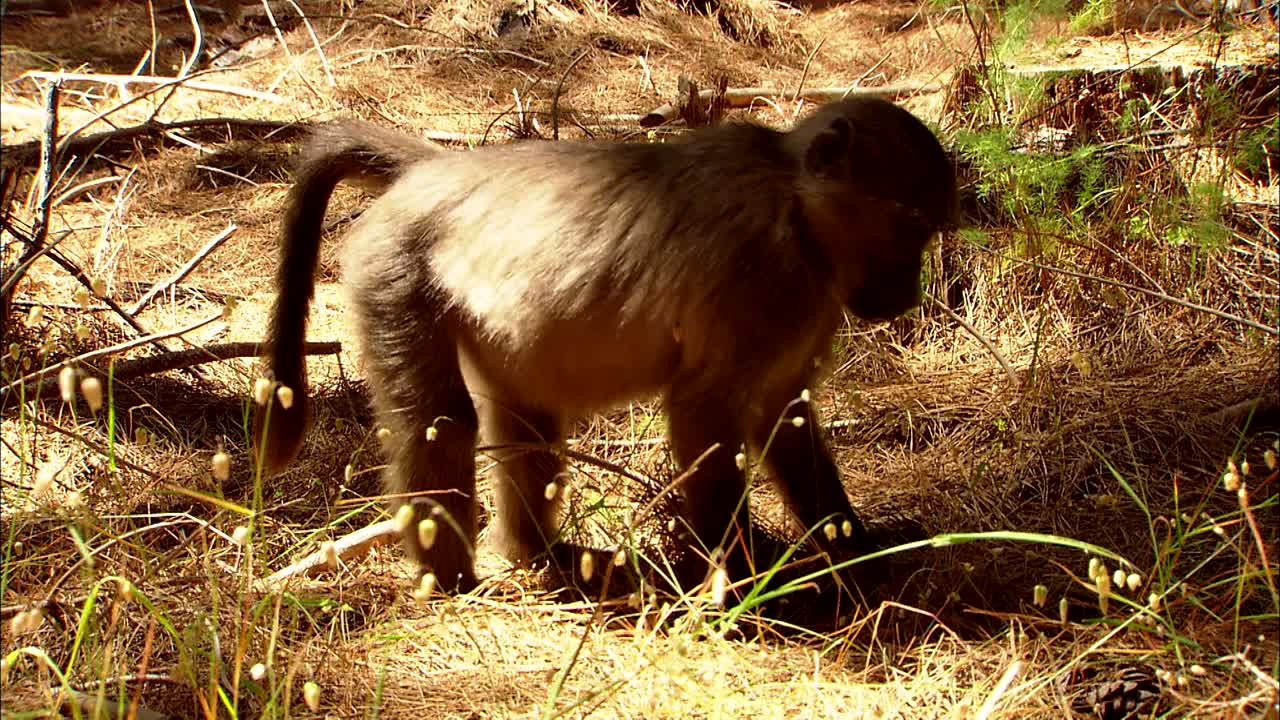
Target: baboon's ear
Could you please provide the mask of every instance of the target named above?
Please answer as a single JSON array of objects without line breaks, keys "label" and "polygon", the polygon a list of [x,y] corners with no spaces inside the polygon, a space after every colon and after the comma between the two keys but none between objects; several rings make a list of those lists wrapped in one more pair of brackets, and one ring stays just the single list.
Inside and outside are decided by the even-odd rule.
[{"label": "baboon's ear", "polygon": [[814,136],[805,152],[804,168],[807,173],[817,177],[840,178],[847,174],[852,152],[853,127],[846,117],[836,117],[821,131]]}]

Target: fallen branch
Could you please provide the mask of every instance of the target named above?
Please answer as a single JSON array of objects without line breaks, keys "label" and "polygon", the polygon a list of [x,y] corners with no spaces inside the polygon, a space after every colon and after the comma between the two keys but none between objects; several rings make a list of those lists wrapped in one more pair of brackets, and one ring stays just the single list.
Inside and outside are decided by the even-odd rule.
[{"label": "fallen branch", "polygon": [[[825,103],[851,96],[867,96],[891,98],[907,95],[936,92],[943,88],[940,84],[907,84],[872,87],[857,87],[811,88],[800,91],[797,98],[815,103]],[[729,88],[724,91],[724,102],[728,108],[749,107],[757,98],[797,97],[794,91],[777,88]],[[651,128],[670,122],[679,116],[679,107],[675,104],[666,104],[641,117],[640,124],[642,128]],[[716,90],[703,90],[698,95],[700,102],[709,103],[716,94]]]},{"label": "fallen branch", "polygon": [[[247,131],[254,139],[272,138],[277,141],[285,142],[302,136],[310,125],[285,121],[222,117],[173,121],[150,121],[136,125],[63,139],[59,152],[64,155],[85,157],[95,154],[109,156],[114,153],[123,154],[135,152],[135,139],[151,136],[163,141],[167,133],[175,131],[205,130],[211,139],[226,139],[231,130]],[[29,141],[4,148],[4,166],[6,170],[31,165],[39,155],[39,141]]]},{"label": "fallen branch", "polygon": [[332,569],[332,561],[345,562],[362,556],[374,547],[388,543],[401,536],[393,518],[372,524],[348,534],[334,541],[331,551],[325,546],[256,583],[260,592],[269,592],[279,589],[287,579],[297,576],[313,577],[328,569]]},{"label": "fallen branch", "polygon": [[[263,354],[264,347],[261,343],[245,342],[235,342],[192,348],[122,361],[116,364],[111,374],[114,381],[118,382],[169,371],[184,369],[207,363],[239,357],[256,357]],[[35,373],[44,377],[26,381],[22,389],[22,397],[29,399],[49,397],[58,394],[58,380],[56,370],[72,362],[82,362],[88,354]],[[307,342],[303,349],[304,355],[332,355],[341,352],[341,344],[337,342]],[[106,379],[106,372],[83,369],[81,375]],[[0,400],[7,398],[15,389],[16,383],[0,390]],[[97,357],[102,355],[102,351],[95,351]],[[129,345],[137,345],[136,340]]]},{"label": "fallen branch", "polygon": [[167,338],[180,336],[222,318],[222,311],[207,318],[190,325],[163,333],[154,334],[92,351],[59,362],[31,373],[0,389],[0,400],[4,399],[15,390],[51,375],[55,375],[64,367],[84,362],[133,348],[145,343],[159,342]]},{"label": "fallen branch", "polygon": [[[93,82],[117,86],[123,89],[132,84],[155,85],[172,85],[198,91],[232,95],[279,104],[285,100],[277,95],[235,86],[188,79],[185,74],[176,78],[161,76],[52,72],[32,70],[24,73],[23,77],[55,81],[76,81]],[[189,73],[190,68],[185,68],[184,72]]]},{"label": "fallen branch", "polygon": [[[288,142],[298,139],[310,131],[313,123],[246,118],[218,117],[171,121],[150,121],[135,125],[64,139],[58,154],[85,157],[96,155],[107,157],[132,153],[137,149],[135,139],[150,137],[160,142],[175,143],[169,134],[175,131],[203,131],[195,134],[188,132],[198,142],[206,138],[211,141],[226,141],[233,131],[239,131],[237,139],[249,139],[261,141]],[[33,165],[40,158],[40,140],[33,140],[6,147],[3,157],[3,165],[6,173],[14,169]],[[429,140],[464,145],[475,143],[481,136],[467,133],[433,130],[418,131],[418,135]]]}]

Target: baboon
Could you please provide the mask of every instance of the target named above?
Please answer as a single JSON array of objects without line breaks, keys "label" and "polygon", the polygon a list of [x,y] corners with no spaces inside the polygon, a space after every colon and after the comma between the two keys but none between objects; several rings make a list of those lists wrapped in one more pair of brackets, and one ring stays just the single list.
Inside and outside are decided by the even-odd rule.
[{"label": "baboon", "polygon": [[811,410],[808,392],[846,309],[868,322],[892,319],[919,304],[923,253],[933,234],[953,221],[957,195],[952,165],[932,132],[909,112],[887,101],[859,97],[824,105],[784,132],[741,121],[701,130],[673,144],[527,141],[460,152],[436,151],[405,135],[351,120],[321,127],[303,156],[285,210],[276,302],[268,337],[270,377],[295,391],[291,408],[274,399],[257,429],[268,473],[280,469],[299,451],[306,423],[306,376],[302,351],[323,217],[335,184],[355,175],[386,186],[347,233],[343,259],[374,404],[390,463],[384,474],[394,508],[411,501],[417,519],[441,516],[439,536],[428,550],[409,532],[404,544],[423,572],[434,572],[442,589],[464,591],[476,583],[472,554],[478,528],[474,456],[479,431],[497,449],[495,544],[511,561],[530,561],[557,543],[556,505],[544,491],[563,467],[555,448],[572,420],[638,397],[662,394],[674,460],[684,471],[701,459],[675,490],[679,516],[703,558],[750,528],[739,451],[758,453],[796,521],[808,529],[830,521],[845,533],[816,533],[818,547],[840,558],[867,549],[868,542]]}]

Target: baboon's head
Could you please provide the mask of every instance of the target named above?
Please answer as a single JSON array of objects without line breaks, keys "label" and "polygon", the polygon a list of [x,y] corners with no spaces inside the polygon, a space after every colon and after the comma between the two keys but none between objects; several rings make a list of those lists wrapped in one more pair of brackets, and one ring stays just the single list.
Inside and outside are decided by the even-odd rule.
[{"label": "baboon's head", "polygon": [[867,321],[889,320],[915,307],[921,300],[922,254],[937,232],[954,224],[956,192],[953,166],[931,131],[913,115],[891,103],[873,98],[853,98],[826,105],[802,121],[790,136],[802,151],[802,200],[809,225],[831,257],[849,311]]}]

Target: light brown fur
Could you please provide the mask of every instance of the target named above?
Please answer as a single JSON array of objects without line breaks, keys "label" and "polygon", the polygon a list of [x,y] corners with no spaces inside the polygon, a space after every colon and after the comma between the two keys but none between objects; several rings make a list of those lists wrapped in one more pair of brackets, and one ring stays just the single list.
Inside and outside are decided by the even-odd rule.
[{"label": "light brown fur", "polygon": [[[838,555],[866,549],[866,540],[807,403],[796,400],[815,378],[814,358],[825,356],[845,307],[868,320],[890,319],[918,303],[921,253],[935,231],[952,220],[955,188],[951,166],[930,132],[903,110],[882,101],[858,99],[827,105],[785,134],[750,125],[722,126],[670,145],[529,142],[459,153],[436,153],[388,131],[350,123],[327,128],[305,156],[287,209],[278,301],[271,336],[271,372],[305,399],[305,375],[300,355],[321,219],[334,184],[353,175],[371,176],[387,187],[349,232],[343,259],[380,424],[390,429],[388,489],[411,499],[418,518],[436,517],[446,529],[429,551],[408,537],[406,548],[449,589],[474,584],[471,556],[476,535],[474,450],[479,434],[498,446],[497,543],[512,560],[528,561],[556,543],[555,505],[542,494],[562,465],[552,449],[574,419],[640,396],[664,395],[674,456],[682,468],[716,445],[679,489],[680,516],[706,552],[750,526],[742,499],[747,484],[733,457],[744,444],[761,453],[798,521],[810,527],[829,518],[851,522],[851,537],[819,543]],[[274,404],[266,440],[268,470],[278,469],[298,451],[305,422],[305,403],[288,410]]]}]

